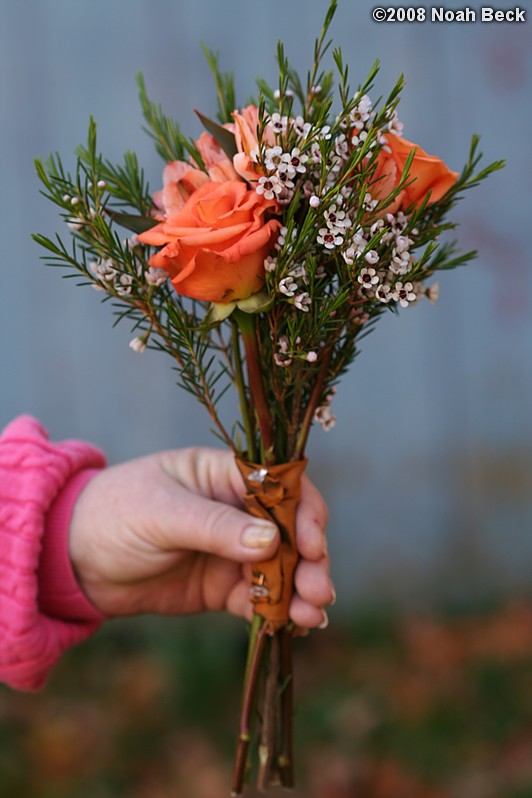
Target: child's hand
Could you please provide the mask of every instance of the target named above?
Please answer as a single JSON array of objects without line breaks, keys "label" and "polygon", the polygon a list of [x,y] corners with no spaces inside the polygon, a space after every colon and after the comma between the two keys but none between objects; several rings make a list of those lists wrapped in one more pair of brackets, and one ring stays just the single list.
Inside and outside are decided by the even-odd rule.
[{"label": "child's hand", "polygon": [[[109,616],[143,613],[185,614],[208,610],[223,610],[251,618],[249,564],[272,557],[280,541],[277,528],[240,510],[244,486],[231,453],[207,448],[192,448],[156,454],[105,469],[95,476],[82,491],[75,505],[70,531],[70,554],[80,585],[95,606]],[[308,478],[304,475],[300,502],[297,513],[297,543],[301,559],[296,572],[296,594],[291,602],[290,617],[300,627],[314,627],[326,624],[324,606],[334,601],[334,590],[329,578],[329,563],[325,540],[326,504]]]}]

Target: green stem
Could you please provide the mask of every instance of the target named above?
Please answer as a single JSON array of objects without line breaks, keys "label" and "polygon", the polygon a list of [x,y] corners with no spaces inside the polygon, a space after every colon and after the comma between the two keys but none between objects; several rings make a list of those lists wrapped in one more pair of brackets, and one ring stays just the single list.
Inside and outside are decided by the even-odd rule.
[{"label": "green stem", "polygon": [[242,334],[246,355],[246,360],[249,382],[249,386],[256,413],[261,434],[264,465],[271,465],[275,463],[275,451],[273,427],[273,423],[267,399],[260,362],[260,358],[257,340],[256,319],[254,315],[245,313],[237,309],[233,314]]},{"label": "green stem", "polygon": [[237,322],[232,319],[232,345],[235,374],[235,382],[238,392],[241,413],[246,435],[247,445],[247,459],[252,462],[256,462],[256,457],[255,436],[251,421],[250,410],[246,393],[240,348],[239,335],[239,328]]},{"label": "green stem", "polygon": [[270,785],[277,782],[277,750],[279,734],[278,723],[279,680],[280,662],[280,632],[276,631],[271,637],[269,643],[269,659],[268,672],[266,677],[261,722],[261,731],[259,749],[259,767],[257,779],[257,788],[259,792],[265,791]]},{"label": "green stem", "polygon": [[245,672],[240,722],[233,778],[232,797],[241,795],[243,789],[248,750],[252,733],[251,728],[252,715],[255,701],[258,679],[263,660],[263,656],[266,640],[266,633],[267,623],[261,616],[254,614],[251,626],[247,660]]},{"label": "green stem", "polygon": [[292,653],[293,627],[291,623],[279,632],[281,644],[280,668],[281,702],[281,716],[282,744],[278,762],[279,771],[282,785],[290,789],[294,786],[292,738],[293,734],[292,728],[293,718],[293,672]]},{"label": "green stem", "polygon": [[297,440],[294,452],[293,460],[299,460],[303,457],[308,437],[312,423],[315,411],[321,399],[328,375],[329,365],[332,354],[332,347],[322,354],[322,363],[316,379],[312,393],[309,399],[301,427]]},{"label": "green stem", "polygon": [[286,447],[287,459],[288,459],[295,446],[298,422],[300,415],[302,397],[303,395],[304,385],[303,381],[297,381],[297,370],[296,373],[296,386],[294,390],[294,396],[291,408],[287,413],[287,415],[290,420],[288,423],[288,429],[286,437]]}]

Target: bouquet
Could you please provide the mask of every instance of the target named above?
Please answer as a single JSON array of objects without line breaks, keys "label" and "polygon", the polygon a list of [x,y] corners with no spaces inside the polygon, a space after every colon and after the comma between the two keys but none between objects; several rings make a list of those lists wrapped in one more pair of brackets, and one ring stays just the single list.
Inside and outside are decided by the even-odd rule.
[{"label": "bouquet", "polygon": [[[308,437],[313,423],[328,429],[335,423],[332,406],[336,386],[357,355],[360,342],[384,313],[406,310],[426,297],[435,302],[439,288],[430,280],[436,272],[468,263],[476,253],[458,251],[454,242],[440,236],[456,226],[447,216],[461,195],[503,164],[495,162],[479,171],[478,137],[474,137],[466,164],[460,174],[406,139],[396,111],[404,81],[401,76],[387,98],[374,101],[369,97],[379,66],[375,64],[366,80],[352,89],[340,49],[332,50],[333,71],[322,68],[330,43],[326,38],[336,7],[335,0],[329,6],[306,81],[301,80],[278,44],[279,81],[274,89],[259,79],[257,101],[238,109],[231,75],[220,72],[217,54],[205,51],[215,78],[218,100],[217,120],[197,111],[205,131],[194,141],[147,96],[143,78],[139,77],[140,98],[148,132],[165,163],[161,188],[152,195],[135,155],[129,151],[117,166],[98,153],[95,122],[90,120],[87,145],[78,148],[75,173],[66,171],[58,154],[36,164],[44,195],[58,206],[69,229],[69,242],[36,234],[50,264],[62,266],[102,293],[112,304],[117,320],[129,321],[135,334],[130,346],[138,353],[151,348],[169,354],[182,386],[204,406],[222,443],[233,451],[246,488],[245,506],[252,515],[273,519],[280,529],[281,544],[275,557],[254,567],[250,594],[254,609],[244,681],[232,794],[243,792],[250,744],[258,743],[258,786],[293,786],[291,642],[294,632],[288,613],[296,564],[295,519]],[[221,415],[220,400],[229,389],[235,389],[241,413],[230,425]]]}]

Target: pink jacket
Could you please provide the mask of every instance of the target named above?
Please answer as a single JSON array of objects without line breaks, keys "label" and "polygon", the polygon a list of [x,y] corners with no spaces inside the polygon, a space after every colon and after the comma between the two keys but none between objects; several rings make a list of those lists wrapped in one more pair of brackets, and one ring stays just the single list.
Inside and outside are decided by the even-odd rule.
[{"label": "pink jacket", "polygon": [[71,440],[52,445],[43,427],[31,417],[20,417],[10,424],[0,437],[0,680],[17,689],[36,690],[43,686],[50,670],[65,649],[87,638],[99,627],[104,617],[88,600],[77,583],[68,554],[68,532],[71,514],[77,497],[84,486],[97,470],[105,466],[105,458],[100,451],[86,443]]}]

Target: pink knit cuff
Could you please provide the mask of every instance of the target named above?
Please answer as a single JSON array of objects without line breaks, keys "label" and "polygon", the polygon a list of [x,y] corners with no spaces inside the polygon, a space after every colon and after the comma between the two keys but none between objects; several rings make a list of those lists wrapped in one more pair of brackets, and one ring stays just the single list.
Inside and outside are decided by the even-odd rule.
[{"label": "pink knit cuff", "polygon": [[107,617],[92,604],[78,585],[69,554],[69,529],[74,506],[79,495],[91,478],[98,473],[100,469],[89,468],[77,472],[63,488],[47,513],[39,565],[38,580],[38,598],[40,610],[49,616],[65,620],[101,622]]},{"label": "pink knit cuff", "polygon": [[[43,686],[52,667],[66,649],[90,636],[103,620],[80,592],[68,561],[67,536],[68,519],[86,473],[105,466],[105,458],[99,450],[81,441],[69,440],[52,443],[43,427],[32,417],[19,417],[0,434],[0,681],[18,689],[35,690]],[[39,570],[44,564],[45,573],[39,578]],[[44,539],[44,562],[40,559]],[[53,557],[58,557],[57,565],[52,564]],[[39,596],[39,587],[43,588],[43,596]],[[55,613],[49,615],[44,606]],[[47,516],[53,508],[51,521]]]}]

